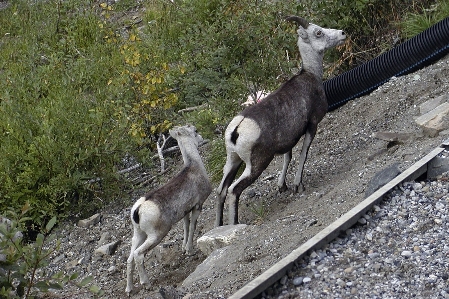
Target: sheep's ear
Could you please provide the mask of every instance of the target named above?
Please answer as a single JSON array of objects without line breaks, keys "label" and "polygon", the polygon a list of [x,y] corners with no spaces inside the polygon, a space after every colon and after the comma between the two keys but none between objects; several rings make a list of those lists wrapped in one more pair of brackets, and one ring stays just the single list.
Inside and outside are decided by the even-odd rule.
[{"label": "sheep's ear", "polygon": [[170,136],[176,139],[177,136],[176,131],[172,130],[169,130],[169,132]]},{"label": "sheep's ear", "polygon": [[299,27],[298,31],[297,29],[298,36],[304,40],[307,40],[308,38],[308,34],[306,30],[302,27]]}]

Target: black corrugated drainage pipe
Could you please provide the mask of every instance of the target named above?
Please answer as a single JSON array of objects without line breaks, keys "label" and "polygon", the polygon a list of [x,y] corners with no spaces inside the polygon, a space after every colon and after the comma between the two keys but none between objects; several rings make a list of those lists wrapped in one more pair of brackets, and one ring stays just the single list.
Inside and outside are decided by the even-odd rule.
[{"label": "black corrugated drainage pipe", "polygon": [[439,59],[449,52],[449,16],[436,24],[419,34],[396,47],[361,65],[351,70],[324,82],[324,86],[330,111],[340,107],[348,101],[368,93],[388,81],[391,77],[404,75],[430,64]]}]

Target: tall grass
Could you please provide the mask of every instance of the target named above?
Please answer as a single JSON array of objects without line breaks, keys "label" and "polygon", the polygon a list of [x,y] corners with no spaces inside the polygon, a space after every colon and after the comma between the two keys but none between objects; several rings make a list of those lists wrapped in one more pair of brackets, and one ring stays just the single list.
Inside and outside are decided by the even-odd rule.
[{"label": "tall grass", "polygon": [[423,8],[421,13],[411,12],[406,14],[403,21],[399,23],[402,30],[402,36],[407,39],[408,39],[418,34],[440,21],[449,16],[449,0],[441,0],[436,3],[429,8]]}]

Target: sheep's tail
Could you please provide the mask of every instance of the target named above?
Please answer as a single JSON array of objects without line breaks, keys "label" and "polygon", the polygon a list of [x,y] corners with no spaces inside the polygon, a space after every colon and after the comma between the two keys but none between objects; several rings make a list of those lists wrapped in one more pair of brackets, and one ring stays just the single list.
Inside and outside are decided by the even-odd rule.
[{"label": "sheep's tail", "polygon": [[134,223],[139,224],[140,219],[139,215],[139,211],[140,205],[133,211],[132,215],[132,219]]},{"label": "sheep's tail", "polygon": [[236,145],[239,134],[237,131],[240,125],[245,118],[243,116],[239,115],[234,118],[229,125],[226,134],[226,139],[228,139],[235,145]]},{"label": "sheep's tail", "polygon": [[141,204],[146,200],[146,197],[141,197],[140,199],[135,202],[131,210],[131,218],[133,223],[138,224],[139,224],[140,220],[140,216],[139,212]]}]

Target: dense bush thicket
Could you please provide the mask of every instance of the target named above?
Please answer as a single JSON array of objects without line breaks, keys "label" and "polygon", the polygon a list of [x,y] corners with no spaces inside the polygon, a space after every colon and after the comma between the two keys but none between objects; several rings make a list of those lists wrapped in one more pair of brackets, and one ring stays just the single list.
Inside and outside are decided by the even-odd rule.
[{"label": "dense bush thicket", "polygon": [[[0,214],[10,207],[19,211],[26,201],[30,203],[30,218],[36,222],[47,221],[55,215],[88,213],[118,196],[124,181],[116,174],[126,156],[147,164],[157,136],[175,124],[194,123],[202,134],[211,139],[240,108],[240,103],[250,94],[260,90],[272,90],[299,68],[300,59],[296,46],[295,27],[283,20],[286,14],[297,14],[324,26],[345,29],[351,37],[344,47],[329,54],[327,61],[327,76],[332,75],[365,59],[371,58],[400,40],[398,23],[406,13],[419,13],[439,1],[413,0],[250,1],[216,0],[151,0],[140,3],[128,0],[119,1],[116,5],[86,0],[46,1],[11,0],[8,7],[0,12]],[[222,171],[223,159],[222,142],[213,141],[209,157],[209,169],[214,176]],[[138,17],[123,19],[123,10],[142,11]],[[176,112],[186,107],[197,107],[193,112],[181,113]]]},{"label": "dense bush thicket", "polygon": [[[351,42],[347,44],[347,48],[344,49],[345,53],[339,52],[337,57],[334,53],[333,61],[342,56],[341,70],[345,70],[367,61],[377,56],[382,52],[402,42],[404,38],[410,38],[448,15],[441,14],[442,6],[447,5],[447,0],[343,0],[334,0],[326,1],[307,0],[300,1],[299,10],[304,11],[314,19],[319,20],[324,25],[330,27],[338,27],[343,28],[351,38]],[[404,34],[406,29],[400,25],[407,17],[424,15],[429,9],[434,13],[438,14],[433,21],[425,26],[421,26],[414,35]]]}]

